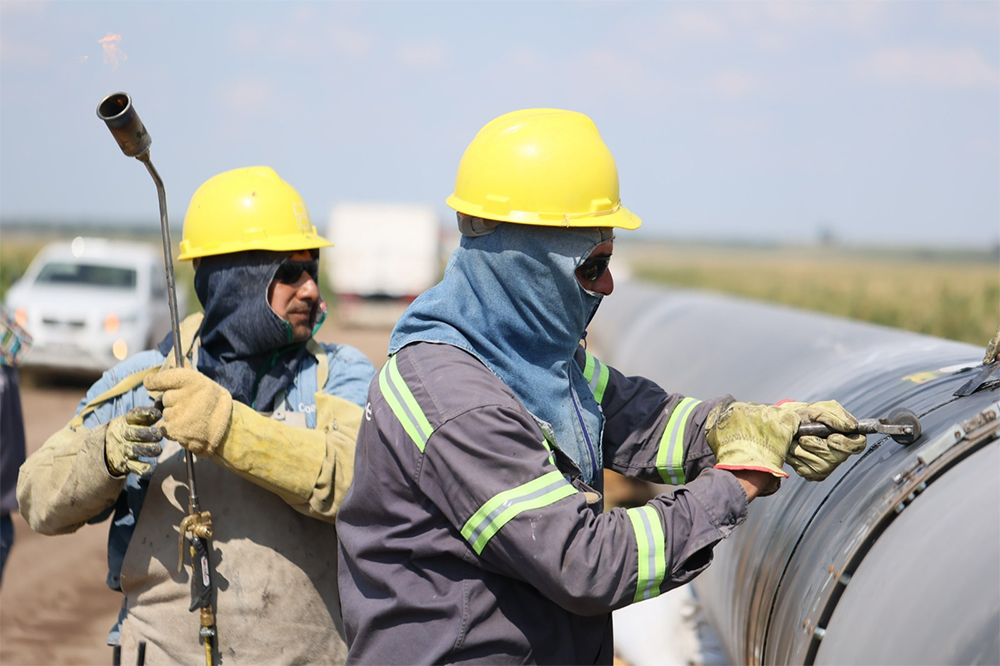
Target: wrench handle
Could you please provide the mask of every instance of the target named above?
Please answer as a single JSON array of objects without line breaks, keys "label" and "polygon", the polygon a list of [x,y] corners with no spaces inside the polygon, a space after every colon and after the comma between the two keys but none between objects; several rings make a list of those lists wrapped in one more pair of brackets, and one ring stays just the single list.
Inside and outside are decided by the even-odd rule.
[{"label": "wrench handle", "polygon": [[[797,436],[815,436],[823,438],[827,437],[836,432],[839,432],[822,423],[810,422],[800,424],[797,432]],[[885,429],[885,425],[880,423],[877,419],[859,419],[857,428],[848,434],[858,433],[863,434],[873,434]]]}]

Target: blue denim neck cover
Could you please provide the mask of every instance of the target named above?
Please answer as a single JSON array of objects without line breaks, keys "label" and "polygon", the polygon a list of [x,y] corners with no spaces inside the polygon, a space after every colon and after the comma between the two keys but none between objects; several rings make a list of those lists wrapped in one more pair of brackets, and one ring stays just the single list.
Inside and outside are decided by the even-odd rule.
[{"label": "blue denim neck cover", "polygon": [[[195,290],[206,314],[200,332],[201,348],[198,355],[198,369],[230,392],[235,400],[261,411],[269,411],[277,394],[292,385],[299,362],[310,356],[303,343],[291,344],[292,327],[271,309],[268,299],[268,287],[278,266],[289,253],[264,251],[249,251],[237,253],[203,257],[194,277]],[[320,300],[314,332],[325,318],[325,303]],[[158,346],[165,355],[172,347],[172,334]]]},{"label": "blue denim neck cover", "polygon": [[580,339],[603,297],[582,288],[573,272],[599,244],[612,238],[611,229],[567,229],[503,223],[490,235],[463,238],[453,254],[441,282],[418,297],[396,324],[390,339],[389,355],[416,341],[447,343],[472,353],[506,384],[533,415],[553,427],[556,445],[578,465],[586,483],[592,483],[603,467],[600,444],[604,418],[574,358]]}]

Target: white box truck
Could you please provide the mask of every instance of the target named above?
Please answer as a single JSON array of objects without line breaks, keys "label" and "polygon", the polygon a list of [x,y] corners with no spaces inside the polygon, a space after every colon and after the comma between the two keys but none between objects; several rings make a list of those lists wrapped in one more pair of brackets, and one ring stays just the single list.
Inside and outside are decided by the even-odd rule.
[{"label": "white box truck", "polygon": [[335,245],[322,253],[325,273],[336,298],[336,316],[345,324],[359,326],[392,326],[411,301],[439,280],[442,272],[442,232],[438,216],[432,207],[420,204],[369,202],[340,203],[331,210],[326,237]]}]

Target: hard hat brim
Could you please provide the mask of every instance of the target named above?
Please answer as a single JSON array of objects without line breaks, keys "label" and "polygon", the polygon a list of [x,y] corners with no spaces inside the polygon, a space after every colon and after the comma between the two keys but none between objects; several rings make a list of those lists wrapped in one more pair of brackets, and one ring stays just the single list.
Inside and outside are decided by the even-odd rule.
[{"label": "hard hat brim", "polygon": [[193,247],[186,241],[182,241],[179,248],[180,252],[177,258],[180,261],[191,260],[199,257],[234,253],[255,250],[261,250],[277,252],[289,252],[304,251],[334,246],[332,243],[315,233],[308,236],[296,235],[254,239],[246,239],[218,244],[207,248],[203,247]]},{"label": "hard hat brim", "polygon": [[513,210],[503,214],[483,210],[483,206],[464,201],[453,193],[446,200],[447,205],[458,212],[474,217],[502,222],[540,226],[580,228],[587,227],[610,227],[633,230],[641,227],[641,219],[621,204],[611,210],[585,213],[540,213]]}]

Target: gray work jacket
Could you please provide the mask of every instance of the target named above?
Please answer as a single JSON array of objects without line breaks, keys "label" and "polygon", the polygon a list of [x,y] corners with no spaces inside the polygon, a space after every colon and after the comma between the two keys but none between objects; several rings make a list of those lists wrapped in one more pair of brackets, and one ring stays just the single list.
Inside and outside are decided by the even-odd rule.
[{"label": "gray work jacket", "polygon": [[746,518],[747,496],[732,474],[711,468],[716,463],[703,435],[705,417],[717,401],[703,402],[666,392],[648,379],[624,376],[581,349],[575,355],[604,413],[602,445],[605,467],[629,476],[674,485],[642,507],[604,511],[601,480],[592,488],[581,483],[579,468],[543,435],[543,429],[508,387],[473,356],[451,345],[416,342],[391,357],[371,385],[357,445],[355,478],[338,515],[340,550],[339,574],[350,662],[375,664],[464,662],[581,664],[613,662],[612,610],[657,595],[692,579],[712,562],[712,548]]}]

